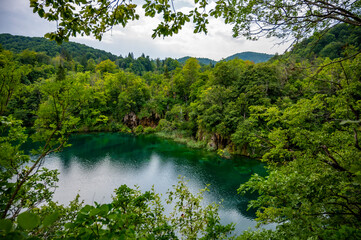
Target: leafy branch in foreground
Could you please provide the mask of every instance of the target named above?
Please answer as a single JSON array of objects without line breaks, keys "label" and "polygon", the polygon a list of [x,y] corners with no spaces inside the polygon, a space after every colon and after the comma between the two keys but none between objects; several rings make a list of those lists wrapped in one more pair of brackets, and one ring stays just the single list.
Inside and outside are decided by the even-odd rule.
[{"label": "leafy branch in foreground", "polygon": [[[222,17],[226,24],[232,24],[234,37],[242,35],[250,39],[257,39],[262,36],[274,36],[282,38],[292,36],[298,39],[304,38],[315,32],[322,31],[339,23],[345,23],[355,26],[361,26],[361,18],[360,13],[361,1],[336,0],[326,1],[293,0],[289,1],[283,0],[279,1],[261,0],[240,0],[228,1],[222,0],[216,1],[214,7],[212,3],[205,0],[194,0],[192,9],[187,12],[176,11],[173,0],[146,0],[144,6],[145,16],[152,17],[161,16],[162,20],[154,30],[152,37],[161,36],[170,36],[178,33],[186,23],[192,20],[195,33],[203,32],[207,34],[207,26],[211,17],[217,18]],[[137,5],[131,0],[127,1],[113,0],[98,0],[94,1],[76,0],[30,0],[30,7],[42,18],[59,23],[56,31],[45,35],[48,39],[55,40],[60,43],[64,40],[68,41],[70,36],[93,34],[97,39],[101,40],[103,34],[114,26],[121,24],[124,28],[130,21],[138,20],[139,16],[136,12]],[[210,10],[206,9],[212,6]]]},{"label": "leafy branch in foreground", "polygon": [[44,168],[40,169],[38,168],[41,161],[44,157],[45,152],[39,156],[36,160],[31,160],[29,156],[24,154],[20,146],[27,140],[27,136],[24,132],[25,128],[21,127],[21,122],[10,117],[1,117],[1,124],[0,128],[1,132],[0,144],[1,158],[1,166],[0,179],[2,196],[1,198],[1,219],[8,218],[14,219],[23,209],[30,209],[35,207],[44,201],[51,201],[52,193],[55,188],[58,174],[57,170],[50,171]]},{"label": "leafy branch in foreground", "polygon": [[132,239],[230,239],[230,232],[234,229],[233,225],[221,226],[218,214],[218,205],[213,204],[203,207],[201,203],[203,192],[208,189],[202,189],[198,195],[191,194],[185,182],[182,178],[173,189],[168,192],[168,203],[174,205],[174,210],[169,216],[165,216],[165,209],[161,202],[160,196],[152,190],[142,193],[138,188],[132,189],[124,185],[115,190],[112,203],[81,206],[77,198],[66,208],[52,203],[39,209],[34,209],[19,215],[14,223],[8,220],[1,220],[3,226],[0,230],[0,238],[13,239],[40,239],[45,237],[49,239]]},{"label": "leafy branch in foreground", "polygon": [[40,105],[38,112],[38,117],[35,123],[36,133],[32,135],[33,140],[44,143],[44,145],[37,150],[33,151],[34,159],[25,154],[21,147],[27,139],[27,135],[24,133],[25,129],[21,126],[21,122],[8,117],[1,117],[1,131],[0,148],[2,152],[0,177],[1,179],[1,190],[3,194],[1,198],[1,218],[10,218],[14,219],[21,211],[34,208],[42,202],[49,202],[56,185],[58,172],[55,170],[49,170],[45,168],[40,168],[42,163],[46,156],[53,152],[57,152],[66,146],[68,135],[73,131],[78,119],[70,115],[69,110],[76,100],[76,89],[68,79],[57,81],[53,79],[44,84],[42,90],[49,98]]}]

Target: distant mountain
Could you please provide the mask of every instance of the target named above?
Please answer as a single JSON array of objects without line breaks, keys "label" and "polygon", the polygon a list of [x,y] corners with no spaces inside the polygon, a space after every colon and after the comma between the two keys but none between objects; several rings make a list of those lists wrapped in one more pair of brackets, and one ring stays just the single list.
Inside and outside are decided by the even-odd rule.
[{"label": "distant mountain", "polygon": [[265,62],[267,61],[275,55],[262,53],[252,52],[241,52],[243,53],[238,53],[228,57],[223,60],[228,61],[236,58],[241,59],[246,61],[247,60],[251,61],[255,63]]},{"label": "distant mountain", "polygon": [[[199,62],[201,64],[207,65],[211,64],[213,65],[217,63],[218,62],[208,58],[196,58]],[[183,64],[190,58],[192,57],[189,56],[188,56],[181,58],[177,59],[178,61],[179,62]]]},{"label": "distant mountain", "polygon": [[118,57],[108,52],[90,47],[83,44],[72,42],[64,42],[60,47],[55,41],[51,41],[47,39],[40,37],[31,37],[19,36],[8,34],[0,34],[0,43],[4,49],[10,50],[16,53],[19,53],[27,49],[38,52],[44,52],[49,56],[53,57],[60,53],[65,51],[66,53],[70,54],[72,58],[80,62],[85,60],[89,60],[90,58],[104,60],[109,59],[113,61]]},{"label": "distant mountain", "polygon": [[[243,53],[238,53],[221,60],[222,61],[228,61],[236,58],[241,59],[246,61],[247,60],[251,61],[255,63],[265,62],[272,58],[275,55],[262,53],[252,52],[241,52]],[[207,58],[196,58],[199,62],[201,64],[207,65],[211,64],[214,65],[218,62],[217,61]],[[187,59],[192,58],[189,56],[188,56],[181,58],[177,59],[180,63],[184,64]]]}]

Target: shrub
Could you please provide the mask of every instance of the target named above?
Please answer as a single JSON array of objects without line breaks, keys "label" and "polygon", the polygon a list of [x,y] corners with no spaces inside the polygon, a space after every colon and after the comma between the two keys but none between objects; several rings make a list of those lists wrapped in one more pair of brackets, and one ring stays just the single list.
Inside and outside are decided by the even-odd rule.
[{"label": "shrub", "polygon": [[150,134],[156,132],[154,131],[156,130],[151,127],[148,127],[144,128],[144,134]]},{"label": "shrub", "polygon": [[154,129],[157,131],[168,131],[172,130],[171,127],[171,123],[165,119],[161,119],[158,124],[156,128]]},{"label": "shrub", "polygon": [[127,125],[122,124],[118,124],[117,127],[118,131],[124,133],[131,133],[131,129],[126,126]]},{"label": "shrub", "polygon": [[136,134],[140,134],[144,132],[144,129],[142,125],[138,125],[134,130],[135,135]]}]

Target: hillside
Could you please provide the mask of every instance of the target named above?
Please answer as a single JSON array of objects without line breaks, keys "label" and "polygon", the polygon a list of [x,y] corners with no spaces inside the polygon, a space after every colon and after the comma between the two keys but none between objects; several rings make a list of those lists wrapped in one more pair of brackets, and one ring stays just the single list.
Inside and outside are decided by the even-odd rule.
[{"label": "hillside", "polygon": [[72,42],[64,42],[60,47],[56,42],[40,37],[34,37],[16,36],[9,34],[0,34],[0,43],[4,49],[10,50],[16,53],[19,53],[26,49],[32,50],[38,52],[45,52],[49,56],[53,57],[62,52],[69,53],[72,58],[80,62],[85,60],[94,59],[104,60],[109,59],[113,61],[118,57],[108,52],[90,47],[83,44]]},{"label": "hillside", "polygon": [[[236,58],[241,59],[246,61],[247,60],[251,61],[255,63],[265,62],[272,58],[274,55],[262,53],[252,52],[247,51],[249,52],[244,52],[235,54],[230,56],[226,58],[221,60],[222,61],[228,61]],[[210,64],[215,65],[218,61],[213,60],[208,58],[196,58],[199,62],[201,64],[208,65]],[[179,62],[183,64],[185,63],[187,59],[192,58],[189,56],[188,56],[181,58],[177,59],[178,61]]]},{"label": "hillside", "polygon": [[285,56],[294,55],[292,56],[296,58],[309,59],[317,57],[327,57],[333,59],[343,57],[345,51],[349,46],[353,46],[353,48],[360,49],[361,43],[361,29],[356,27],[351,26],[344,24],[340,24],[335,26],[328,31],[322,34],[317,34],[295,45],[288,55],[287,53]]},{"label": "hillside", "polygon": [[235,54],[228,57],[223,60],[228,61],[236,58],[241,59],[246,61],[247,60],[251,61],[255,63],[265,62],[267,61],[275,55],[267,54],[263,53],[251,52],[247,51],[249,52],[244,52]]},{"label": "hillside", "polygon": [[[207,58],[196,58],[199,62],[200,64],[209,65],[209,64],[213,65],[217,63],[217,61]],[[183,57],[176,60],[179,60],[177,61],[183,64],[190,58],[192,57],[188,56],[185,56],[187,57]]]}]

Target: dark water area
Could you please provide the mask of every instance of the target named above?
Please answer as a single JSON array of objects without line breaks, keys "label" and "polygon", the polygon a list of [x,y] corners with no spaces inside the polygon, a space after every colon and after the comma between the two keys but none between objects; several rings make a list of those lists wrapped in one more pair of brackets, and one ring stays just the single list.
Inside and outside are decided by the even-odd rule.
[{"label": "dark water area", "polygon": [[60,173],[58,187],[53,198],[60,203],[65,204],[72,200],[79,193],[84,202],[90,204],[94,202],[103,203],[110,202],[113,190],[123,184],[127,184],[130,188],[136,185],[143,191],[150,190],[153,185],[156,192],[165,195],[168,190],[179,181],[179,176],[183,176],[188,181],[188,186],[194,194],[209,184],[210,192],[206,193],[204,199],[205,203],[222,202],[219,212],[222,223],[236,223],[236,234],[256,225],[254,210],[247,211],[247,205],[249,200],[256,197],[251,195],[242,196],[236,193],[240,184],[246,182],[253,173],[266,174],[263,164],[256,160],[240,157],[232,159],[223,159],[214,153],[201,150],[192,149],[180,144],[153,136],[137,136],[113,133],[101,133],[97,134],[81,134],[72,136],[70,140],[72,146],[59,153],[48,156],[43,165],[50,169],[58,169]]}]

